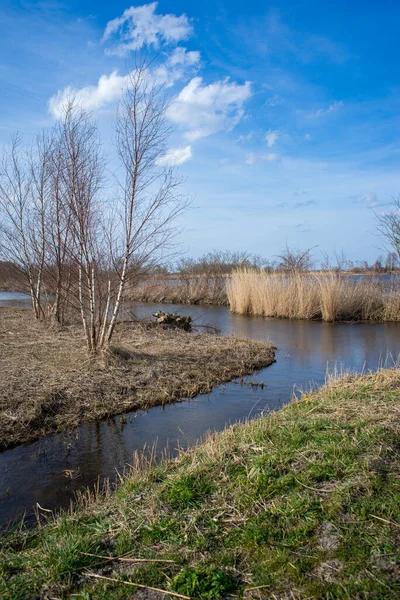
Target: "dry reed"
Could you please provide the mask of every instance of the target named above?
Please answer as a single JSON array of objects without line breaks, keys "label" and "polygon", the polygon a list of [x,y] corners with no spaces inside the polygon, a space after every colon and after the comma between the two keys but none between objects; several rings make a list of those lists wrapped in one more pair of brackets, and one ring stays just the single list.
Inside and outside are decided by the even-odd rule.
[{"label": "dry reed", "polygon": [[243,269],[233,273],[227,290],[228,298],[232,312],[269,317],[300,319],[321,319],[325,321],[352,321],[356,320],[387,321],[400,321],[400,287],[394,282],[386,283],[374,277],[363,277],[359,278],[343,275],[315,273],[288,275],[273,275],[260,271]]},{"label": "dry reed", "polygon": [[218,276],[198,275],[194,274],[189,276],[173,277],[153,276],[143,280],[129,287],[126,295],[128,299],[149,302],[181,303],[184,304],[203,304],[224,305],[228,304],[226,289],[226,284],[227,278],[222,276]]}]

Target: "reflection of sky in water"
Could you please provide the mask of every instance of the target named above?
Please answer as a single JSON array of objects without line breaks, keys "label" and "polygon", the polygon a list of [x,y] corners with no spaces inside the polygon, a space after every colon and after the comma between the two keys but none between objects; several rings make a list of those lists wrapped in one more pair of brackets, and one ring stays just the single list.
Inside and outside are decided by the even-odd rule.
[{"label": "reflection of sky in water", "polygon": [[[99,476],[115,478],[117,469],[120,473],[131,461],[133,452],[157,443],[159,453],[168,445],[172,453],[178,444],[186,445],[194,442],[209,430],[220,430],[227,424],[279,407],[290,399],[294,387],[303,388],[324,383],[327,368],[332,371],[335,365],[352,370],[374,369],[385,361],[388,354],[398,356],[400,324],[333,324],[317,322],[253,318],[230,314],[228,309],[221,307],[155,305],[137,303],[134,308],[136,316],[148,316],[160,308],[192,315],[195,326],[212,325],[223,332],[263,340],[271,340],[278,348],[275,364],[246,379],[262,381],[266,384],[264,389],[232,383],[220,386],[211,393],[191,401],[151,409],[147,412],[140,411],[128,415],[128,422],[123,425],[118,417],[99,424],[84,425],[69,434],[55,434],[28,446],[22,446],[0,454],[0,523],[19,516],[38,502],[42,507],[51,508],[67,504],[76,490],[95,482]],[[78,479],[67,479],[62,472],[68,469],[81,473]]]}]

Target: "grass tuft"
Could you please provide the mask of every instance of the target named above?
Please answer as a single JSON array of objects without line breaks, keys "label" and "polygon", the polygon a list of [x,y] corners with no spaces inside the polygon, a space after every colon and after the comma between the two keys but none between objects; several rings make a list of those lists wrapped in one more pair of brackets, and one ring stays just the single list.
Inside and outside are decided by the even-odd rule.
[{"label": "grass tuft", "polygon": [[192,598],[202,598],[208,600],[217,600],[225,597],[237,587],[236,583],[232,577],[221,569],[213,567],[204,568],[192,568],[186,567],[176,576],[171,580],[171,588],[175,591],[181,594],[186,595]]}]

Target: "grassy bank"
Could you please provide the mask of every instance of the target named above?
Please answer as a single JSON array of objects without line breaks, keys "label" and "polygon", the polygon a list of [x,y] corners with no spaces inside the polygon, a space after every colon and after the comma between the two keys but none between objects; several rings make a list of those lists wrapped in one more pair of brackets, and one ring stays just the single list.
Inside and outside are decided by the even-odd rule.
[{"label": "grassy bank", "polygon": [[356,320],[387,321],[400,321],[400,287],[387,285],[373,277],[362,277],[358,279],[344,275],[313,274],[285,276],[269,274],[253,270],[241,270],[233,273],[228,288],[228,296],[231,309],[235,313],[294,319],[321,319],[325,321]]},{"label": "grassy bank", "polygon": [[183,453],[175,460],[148,467],[143,464],[114,491],[103,495],[82,497],[75,511],[61,516],[36,530],[10,532],[1,539],[0,597],[16,600],[31,598],[79,598],[83,599],[162,598],[162,594],[132,584],[167,590],[186,597],[212,599],[229,596],[263,599],[349,598],[370,599],[398,598],[400,593],[400,419],[400,371],[392,370],[370,375],[345,378],[293,403],[276,413],[213,435],[200,447]]},{"label": "grassy bank", "polygon": [[274,361],[273,347],[259,342],[238,338],[186,332],[137,323],[119,323],[113,347],[105,356],[89,359],[81,329],[79,324],[57,329],[34,320],[30,311],[7,308],[0,308],[0,449],[22,442],[30,441],[46,433],[76,426],[81,422],[94,421],[130,410],[163,404],[210,391],[214,385],[251,372]]}]

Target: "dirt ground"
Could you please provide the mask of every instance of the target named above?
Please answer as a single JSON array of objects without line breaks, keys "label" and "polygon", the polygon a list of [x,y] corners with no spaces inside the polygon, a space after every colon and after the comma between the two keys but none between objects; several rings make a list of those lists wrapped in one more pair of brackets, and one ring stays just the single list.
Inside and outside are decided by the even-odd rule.
[{"label": "dirt ground", "polygon": [[28,309],[0,308],[0,450],[22,443],[32,441],[44,434],[75,427],[83,422],[95,421],[132,410],[168,403],[210,391],[215,385],[249,373],[274,362],[274,346],[251,340],[197,333],[190,333],[148,324],[134,323],[119,323],[112,348],[105,355],[95,358],[88,357],[80,325],[72,325],[60,328],[36,321]]}]

